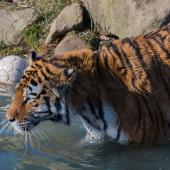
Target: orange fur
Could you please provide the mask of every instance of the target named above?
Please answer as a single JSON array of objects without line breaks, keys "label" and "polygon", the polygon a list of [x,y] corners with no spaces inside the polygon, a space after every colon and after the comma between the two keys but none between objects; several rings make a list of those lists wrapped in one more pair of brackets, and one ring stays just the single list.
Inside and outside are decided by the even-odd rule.
[{"label": "orange fur", "polygon": [[[85,49],[77,51],[68,52],[60,56],[52,58],[48,61],[37,61],[37,67],[34,62],[35,68],[33,72],[37,72],[40,77],[39,69],[44,69],[45,74],[49,77],[49,82],[54,81],[50,88],[55,88],[55,86],[60,85],[71,84],[72,88],[69,94],[69,98],[73,108],[76,108],[84,104],[89,97],[94,103],[99,100],[103,99],[110,103],[110,104],[118,114],[120,122],[124,130],[128,135],[129,140],[135,143],[145,143],[149,144],[168,141],[170,132],[169,130],[170,116],[170,37],[169,25],[149,34],[138,36],[121,40],[114,40],[111,45],[105,46],[95,53],[89,49]],[[15,112],[22,108],[21,104],[24,97],[20,97],[20,90],[22,94],[22,88],[17,89],[15,98],[7,112],[7,118],[16,113]],[[77,73],[77,77],[75,81],[68,81],[61,73],[62,68],[73,68]],[[33,75],[33,73],[19,83],[27,84]],[[52,76],[45,71],[48,66],[54,76]],[[95,122],[95,118],[87,113],[88,116]],[[43,86],[48,82],[42,81]]]}]

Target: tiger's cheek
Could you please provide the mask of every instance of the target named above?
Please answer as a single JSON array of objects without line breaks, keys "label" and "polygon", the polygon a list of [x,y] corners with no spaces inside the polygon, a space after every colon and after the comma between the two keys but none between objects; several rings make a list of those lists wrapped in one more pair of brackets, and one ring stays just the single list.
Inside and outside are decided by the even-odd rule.
[{"label": "tiger's cheek", "polygon": [[42,84],[40,84],[36,79],[36,81],[32,79],[31,78],[30,84],[26,86],[23,93],[24,97],[24,100],[29,99],[27,100],[32,100],[37,98],[42,91],[43,87],[42,88]]}]

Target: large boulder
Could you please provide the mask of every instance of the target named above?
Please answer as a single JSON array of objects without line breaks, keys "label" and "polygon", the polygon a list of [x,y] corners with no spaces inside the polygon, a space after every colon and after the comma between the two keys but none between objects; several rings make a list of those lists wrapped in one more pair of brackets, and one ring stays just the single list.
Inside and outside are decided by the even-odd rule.
[{"label": "large boulder", "polygon": [[94,23],[95,28],[96,30],[105,34],[110,33],[118,35],[122,38],[124,37],[131,36],[144,33],[154,29],[167,22],[170,21],[170,17],[168,16],[170,12],[170,0],[166,0],[162,1],[158,0],[82,0],[84,5],[88,11]]},{"label": "large boulder", "polygon": [[17,45],[20,41],[22,37],[21,34],[24,29],[29,25],[36,21],[40,18],[40,14],[33,8],[29,8],[23,7],[23,8],[10,4],[10,5],[1,2],[0,7],[0,41],[2,41],[7,45]]},{"label": "large boulder", "polygon": [[46,44],[50,43],[53,39],[63,35],[68,32],[72,30],[81,30],[81,29],[83,25],[83,9],[81,7],[78,3],[74,3],[70,5],[65,7],[58,16],[53,22],[51,25],[50,31],[45,41],[45,45]]},{"label": "large boulder", "polygon": [[6,84],[15,84],[19,82],[21,78],[23,72],[27,65],[27,64],[26,60],[18,56],[12,55],[11,56],[7,56],[1,59],[0,62],[0,85],[1,83]]},{"label": "large boulder", "polygon": [[65,36],[63,40],[58,44],[55,50],[55,55],[63,54],[64,52],[74,50],[78,50],[86,47],[86,45],[85,41],[84,41],[81,39],[80,38],[78,35],[74,34],[70,34],[66,36]]}]

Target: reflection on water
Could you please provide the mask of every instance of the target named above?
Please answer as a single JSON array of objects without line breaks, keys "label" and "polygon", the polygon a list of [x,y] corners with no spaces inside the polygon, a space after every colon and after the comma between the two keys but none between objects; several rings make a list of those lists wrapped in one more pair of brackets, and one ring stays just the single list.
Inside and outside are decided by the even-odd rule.
[{"label": "reflection on water", "polygon": [[[170,145],[156,146],[151,148],[143,149],[137,149],[118,145],[111,142],[107,142],[100,144],[89,144],[81,143],[85,133],[82,127],[78,123],[70,128],[63,125],[57,125],[54,123],[49,122],[45,122],[40,124],[39,128],[41,128],[46,135],[32,136],[32,144],[24,145],[24,138],[20,136],[16,136],[12,133],[12,130],[5,130],[1,133],[0,138],[0,170],[144,170],[142,169],[151,170],[170,170]],[[4,107],[10,103],[10,97],[0,96],[0,114],[2,118],[5,114]]]}]

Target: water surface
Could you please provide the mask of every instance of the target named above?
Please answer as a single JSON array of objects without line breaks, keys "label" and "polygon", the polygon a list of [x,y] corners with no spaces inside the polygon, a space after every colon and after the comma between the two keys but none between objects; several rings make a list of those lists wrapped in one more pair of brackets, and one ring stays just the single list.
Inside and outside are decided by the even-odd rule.
[{"label": "water surface", "polygon": [[[25,144],[25,138],[17,135],[15,136],[12,130],[3,130],[4,125],[0,127],[0,170],[170,170],[170,145],[154,146],[156,147],[142,149],[129,147],[125,146],[121,146],[112,142],[107,142],[99,144],[91,144],[83,143],[83,138],[85,134],[83,127],[78,123],[72,127],[68,127],[63,125],[57,125],[54,123],[48,122],[44,122],[38,127],[42,130],[35,131],[31,138],[27,138],[27,144]],[[2,117],[5,115],[5,111],[4,107],[10,103],[11,97],[0,96],[0,114]]]}]

